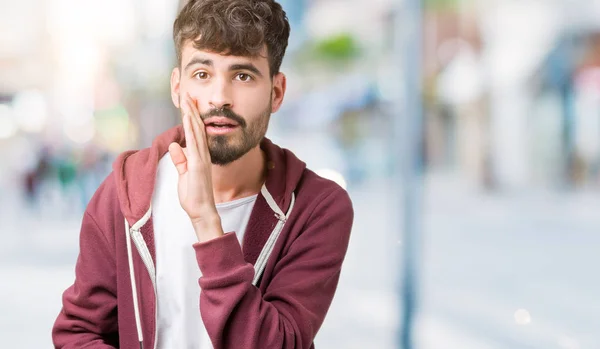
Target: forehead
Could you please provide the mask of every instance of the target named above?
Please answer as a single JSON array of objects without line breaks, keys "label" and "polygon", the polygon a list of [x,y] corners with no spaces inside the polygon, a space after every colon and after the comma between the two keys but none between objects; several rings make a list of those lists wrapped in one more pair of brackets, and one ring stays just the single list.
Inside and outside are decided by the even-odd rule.
[{"label": "forehead", "polygon": [[235,62],[238,63],[241,61],[250,62],[257,66],[260,69],[264,68],[268,69],[269,65],[267,55],[267,49],[265,44],[257,56],[244,56],[228,55],[214,52],[207,49],[198,49],[194,47],[193,42],[188,40],[182,47],[181,54],[181,64],[185,67],[188,62],[197,57],[200,57],[211,60],[215,66],[231,64]]}]

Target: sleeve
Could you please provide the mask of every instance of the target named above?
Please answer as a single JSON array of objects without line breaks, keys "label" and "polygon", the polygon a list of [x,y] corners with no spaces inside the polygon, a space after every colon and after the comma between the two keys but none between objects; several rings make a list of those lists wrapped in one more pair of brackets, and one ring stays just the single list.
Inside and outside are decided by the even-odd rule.
[{"label": "sleeve", "polygon": [[75,281],[63,294],[62,300],[63,306],[56,320],[52,330],[53,347],[66,349],[77,348],[84,348],[105,349],[118,347],[117,309],[116,290],[116,275],[114,257],[110,245],[92,216],[87,211],[83,218],[80,234],[80,250],[75,269]]},{"label": "sleeve", "polygon": [[279,348],[310,348],[330,306],[336,290],[343,262],[348,246],[353,219],[353,207],[346,191],[339,187],[318,200],[315,208],[300,234],[285,255],[275,265],[272,279],[264,293],[252,284],[254,267],[245,261],[235,234],[230,233],[216,239],[194,245],[199,266],[203,275],[199,280],[201,288],[200,309],[203,320],[215,349],[245,348],[250,349]]}]

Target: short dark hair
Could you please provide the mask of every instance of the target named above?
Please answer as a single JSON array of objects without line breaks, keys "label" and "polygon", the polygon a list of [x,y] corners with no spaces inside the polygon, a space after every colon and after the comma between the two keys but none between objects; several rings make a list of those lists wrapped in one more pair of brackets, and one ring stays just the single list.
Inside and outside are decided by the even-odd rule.
[{"label": "short dark hair", "polygon": [[286,14],[280,4],[273,0],[190,0],[180,12],[173,25],[173,35],[179,66],[181,63],[183,46],[188,40],[192,40],[196,49],[206,49],[218,53],[240,56],[258,56],[266,43],[271,76],[278,74],[288,43],[290,28]]}]

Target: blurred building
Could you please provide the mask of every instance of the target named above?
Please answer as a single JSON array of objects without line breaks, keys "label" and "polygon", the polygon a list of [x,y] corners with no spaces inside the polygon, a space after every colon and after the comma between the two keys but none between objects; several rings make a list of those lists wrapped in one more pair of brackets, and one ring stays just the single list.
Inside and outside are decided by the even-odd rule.
[{"label": "blurred building", "polygon": [[[90,142],[114,152],[148,143],[153,134],[176,122],[169,107],[168,80],[173,55],[169,27],[176,10],[169,1],[104,1],[100,3],[84,3],[68,0],[40,0],[21,3],[5,2],[1,11],[0,50],[0,65],[1,93],[4,97],[0,117],[3,127],[0,138],[26,137],[55,146],[77,147]],[[20,25],[26,12],[28,26]]]},{"label": "blurred building", "polygon": [[431,170],[450,172],[479,188],[516,190],[532,186],[558,188],[576,184],[597,182],[596,147],[598,117],[591,106],[590,81],[595,80],[593,67],[597,67],[595,35],[598,26],[590,18],[596,5],[589,3],[522,1],[450,1],[440,2],[432,1],[425,17],[425,110],[427,162]]}]

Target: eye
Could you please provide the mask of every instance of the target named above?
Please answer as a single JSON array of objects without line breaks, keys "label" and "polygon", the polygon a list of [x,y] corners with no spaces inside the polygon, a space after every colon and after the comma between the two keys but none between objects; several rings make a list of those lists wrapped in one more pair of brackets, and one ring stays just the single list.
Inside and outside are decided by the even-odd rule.
[{"label": "eye", "polygon": [[242,73],[238,73],[236,77],[239,81],[246,82],[251,81],[252,79],[252,77],[248,74]]},{"label": "eye", "polygon": [[196,79],[200,79],[203,80],[208,78],[208,74],[206,72],[200,71],[202,72],[198,72],[194,74],[194,76]]}]

